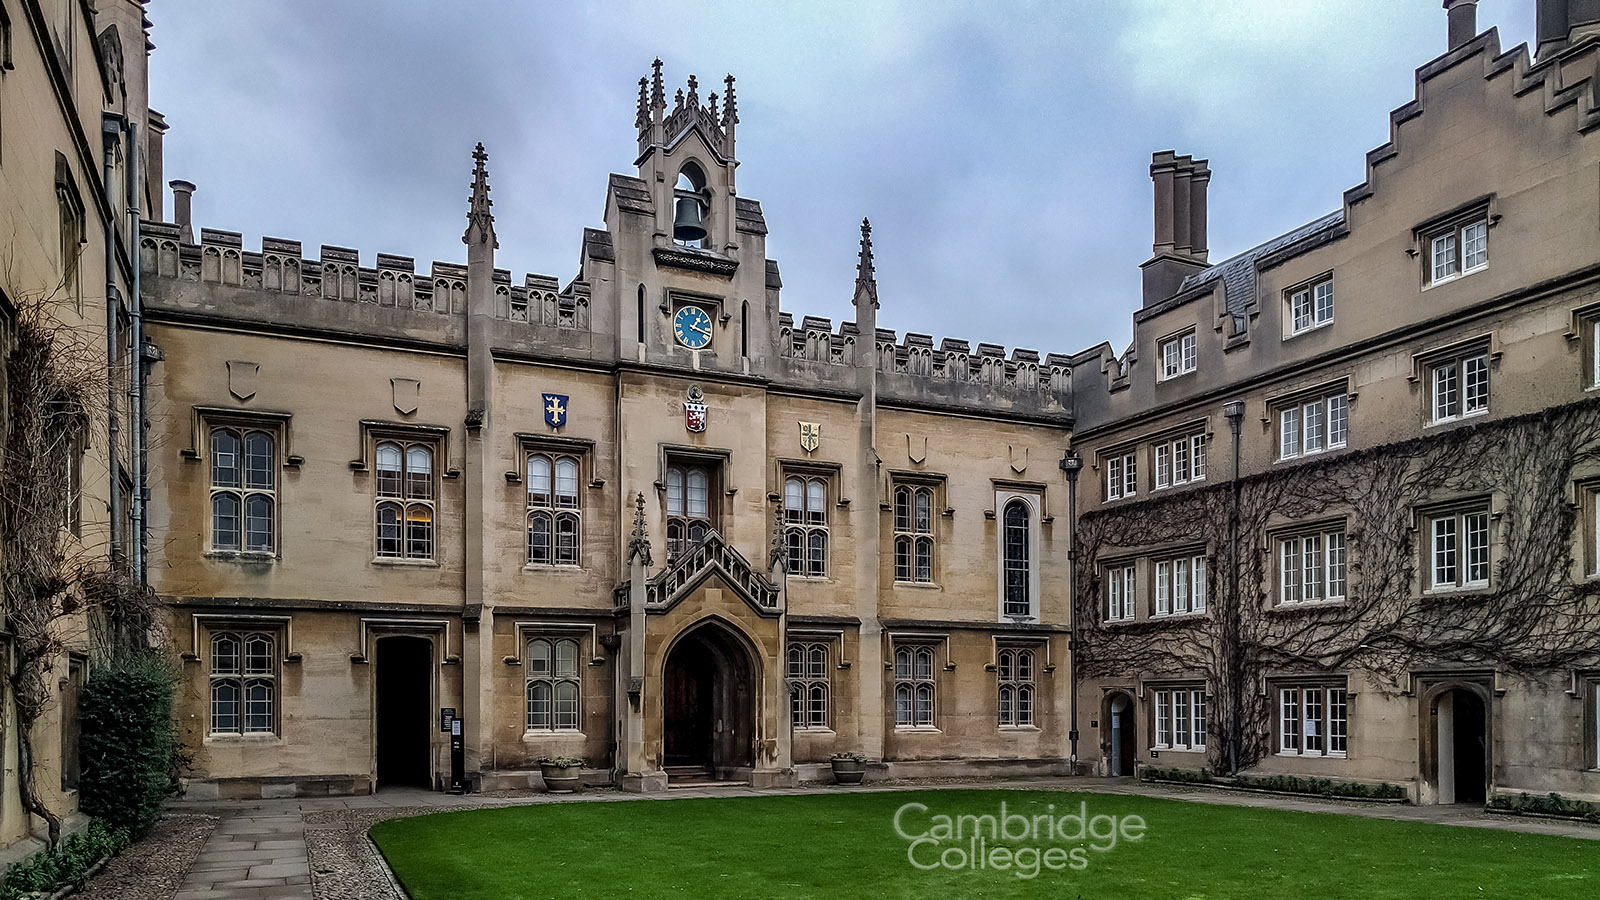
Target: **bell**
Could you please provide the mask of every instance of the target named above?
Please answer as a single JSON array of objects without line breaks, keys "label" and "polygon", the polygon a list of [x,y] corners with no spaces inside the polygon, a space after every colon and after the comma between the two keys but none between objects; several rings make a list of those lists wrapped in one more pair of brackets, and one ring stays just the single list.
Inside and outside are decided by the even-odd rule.
[{"label": "bell", "polygon": [[697,200],[689,197],[681,197],[676,200],[673,234],[675,240],[686,243],[698,243],[708,235],[702,221],[701,203]]}]

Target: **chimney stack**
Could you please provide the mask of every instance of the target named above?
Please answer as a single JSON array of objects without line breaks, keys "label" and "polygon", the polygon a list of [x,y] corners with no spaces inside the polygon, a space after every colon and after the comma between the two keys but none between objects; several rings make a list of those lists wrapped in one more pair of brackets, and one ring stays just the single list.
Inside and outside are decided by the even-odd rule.
[{"label": "chimney stack", "polygon": [[1447,34],[1448,50],[1455,50],[1469,42],[1477,36],[1476,7],[1479,0],[1444,0],[1443,6],[1448,11]]},{"label": "chimney stack", "polygon": [[190,244],[194,243],[194,237],[192,225],[192,196],[197,187],[192,183],[182,180],[174,180],[168,183],[173,192],[174,202],[174,222],[179,226],[181,242]]},{"label": "chimney stack", "polygon": [[1536,10],[1536,27],[1537,57],[1541,61],[1590,35],[1600,34],[1600,0],[1538,0]]},{"label": "chimney stack", "polygon": [[1150,172],[1154,187],[1154,222],[1153,257],[1143,265],[1143,302],[1146,307],[1174,295],[1185,276],[1205,268],[1207,261],[1207,195],[1210,173],[1206,160],[1196,160],[1187,155],[1180,156],[1169,150],[1153,154]]}]

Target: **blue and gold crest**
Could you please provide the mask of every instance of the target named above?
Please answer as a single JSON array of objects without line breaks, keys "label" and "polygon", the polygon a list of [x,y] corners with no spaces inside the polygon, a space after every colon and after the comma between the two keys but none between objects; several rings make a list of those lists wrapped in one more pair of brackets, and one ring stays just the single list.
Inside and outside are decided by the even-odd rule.
[{"label": "blue and gold crest", "polygon": [[544,406],[544,415],[547,425],[553,428],[559,428],[567,424],[569,396],[549,393],[542,394]]}]

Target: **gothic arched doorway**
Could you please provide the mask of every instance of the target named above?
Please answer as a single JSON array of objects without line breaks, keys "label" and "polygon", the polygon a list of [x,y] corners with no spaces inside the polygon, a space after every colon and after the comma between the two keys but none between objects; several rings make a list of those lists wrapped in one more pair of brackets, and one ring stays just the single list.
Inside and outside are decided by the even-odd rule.
[{"label": "gothic arched doorway", "polygon": [[1135,707],[1134,701],[1127,693],[1113,692],[1107,699],[1105,716],[1107,723],[1104,751],[1107,762],[1107,774],[1111,776],[1131,776],[1135,774],[1137,738]]},{"label": "gothic arched doorway", "polygon": [[1488,719],[1485,701],[1478,692],[1464,687],[1454,687],[1440,693],[1433,702],[1435,768],[1437,799],[1440,804],[1481,804],[1485,801],[1489,779]]},{"label": "gothic arched doorway", "polygon": [[755,690],[757,675],[752,655],[742,640],[726,627],[716,623],[704,623],[681,635],[668,651],[663,670],[663,763],[670,777],[681,778],[698,776],[725,779],[736,776],[735,770],[754,766]]}]

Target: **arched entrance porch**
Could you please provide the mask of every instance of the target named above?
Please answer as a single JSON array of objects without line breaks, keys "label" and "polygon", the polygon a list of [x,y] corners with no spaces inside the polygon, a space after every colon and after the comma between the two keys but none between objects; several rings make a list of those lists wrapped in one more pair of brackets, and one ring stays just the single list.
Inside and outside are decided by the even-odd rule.
[{"label": "arched entrance porch", "polygon": [[1488,703],[1484,693],[1470,685],[1447,686],[1430,696],[1427,710],[1430,723],[1424,768],[1438,804],[1481,804],[1485,802],[1491,769]]},{"label": "arched entrance porch", "polygon": [[709,620],[689,628],[673,642],[666,655],[663,672],[663,765],[672,781],[699,778],[723,780],[746,778],[755,765],[756,695],[760,670],[754,654],[743,638],[718,620]]},{"label": "arched entrance porch", "polygon": [[1113,691],[1106,696],[1103,716],[1106,726],[1103,733],[1102,748],[1106,762],[1106,774],[1115,777],[1135,775],[1137,743],[1136,705],[1131,695],[1122,691]]}]

